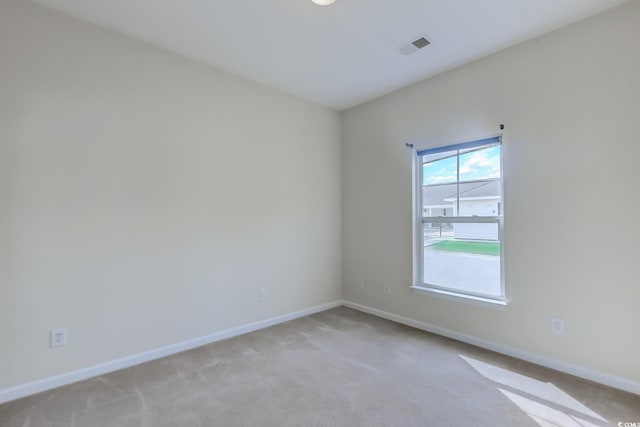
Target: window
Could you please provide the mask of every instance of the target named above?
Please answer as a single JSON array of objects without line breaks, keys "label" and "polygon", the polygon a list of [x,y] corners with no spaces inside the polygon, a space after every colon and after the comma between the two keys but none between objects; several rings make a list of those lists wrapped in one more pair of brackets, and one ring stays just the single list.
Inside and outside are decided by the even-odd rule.
[{"label": "window", "polygon": [[415,273],[414,288],[427,289],[449,294],[501,301],[505,299],[502,261],[503,257],[502,232],[503,217],[502,188],[502,161],[501,136],[482,140],[417,151],[416,160],[415,211]]}]

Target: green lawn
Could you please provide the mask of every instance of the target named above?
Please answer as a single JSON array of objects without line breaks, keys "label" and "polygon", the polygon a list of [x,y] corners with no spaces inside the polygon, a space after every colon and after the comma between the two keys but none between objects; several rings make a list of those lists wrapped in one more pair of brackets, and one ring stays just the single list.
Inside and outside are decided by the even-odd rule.
[{"label": "green lawn", "polygon": [[500,243],[496,242],[477,242],[453,240],[446,240],[434,244],[430,246],[433,249],[441,251],[458,252],[477,254],[492,255],[496,256],[500,255]]}]

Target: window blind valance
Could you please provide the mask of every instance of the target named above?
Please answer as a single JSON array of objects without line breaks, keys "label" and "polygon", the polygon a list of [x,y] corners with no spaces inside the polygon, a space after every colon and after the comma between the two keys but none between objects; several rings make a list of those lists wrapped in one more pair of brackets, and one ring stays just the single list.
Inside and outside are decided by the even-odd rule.
[{"label": "window blind valance", "polygon": [[426,149],[418,150],[417,155],[421,156],[434,154],[453,151],[462,150],[485,146],[496,145],[501,144],[502,136],[493,137],[450,145]]}]

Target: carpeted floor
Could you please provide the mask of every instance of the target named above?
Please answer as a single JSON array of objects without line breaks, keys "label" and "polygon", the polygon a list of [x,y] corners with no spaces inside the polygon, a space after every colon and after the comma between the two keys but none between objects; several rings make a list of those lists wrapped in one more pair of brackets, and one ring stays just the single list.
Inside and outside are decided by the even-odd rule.
[{"label": "carpeted floor", "polygon": [[573,426],[616,425],[620,422],[640,422],[640,397],[588,382],[550,370],[381,319],[343,307],[340,307],[238,337],[12,402],[0,406],[0,426],[221,426],[402,426]]}]

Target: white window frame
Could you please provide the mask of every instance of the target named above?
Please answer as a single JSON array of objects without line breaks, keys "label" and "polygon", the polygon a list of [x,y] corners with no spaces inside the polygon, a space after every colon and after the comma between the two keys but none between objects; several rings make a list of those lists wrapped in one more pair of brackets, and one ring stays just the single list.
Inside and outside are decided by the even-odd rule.
[{"label": "white window frame", "polygon": [[[417,154],[422,150],[414,150],[413,157],[413,228],[414,239],[413,262],[413,289],[421,293],[425,292],[474,302],[487,303],[500,306],[507,306],[505,283],[504,254],[504,214],[505,210],[504,197],[504,185],[502,135],[499,135],[501,148],[500,153],[500,186],[501,196],[499,214],[494,216],[469,216],[465,217],[457,216],[437,216],[433,217],[423,216],[423,174],[422,155]],[[498,225],[498,239],[500,243],[500,287],[501,291],[499,296],[470,292],[458,289],[424,283],[424,223],[438,223],[492,223]],[[457,161],[457,183],[460,184],[459,176],[460,166],[460,150],[456,153]],[[453,147],[458,144],[440,147],[444,148]],[[458,206],[460,202],[458,194]],[[454,147],[451,151],[455,151]]]}]

